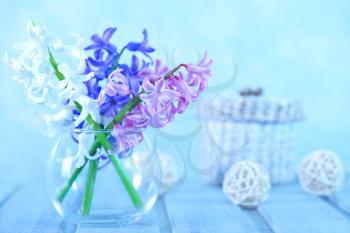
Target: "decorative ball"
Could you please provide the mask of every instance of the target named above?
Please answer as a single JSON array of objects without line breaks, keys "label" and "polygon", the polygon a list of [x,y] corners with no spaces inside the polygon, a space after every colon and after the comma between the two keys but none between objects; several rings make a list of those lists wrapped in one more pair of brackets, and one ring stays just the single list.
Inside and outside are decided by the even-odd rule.
[{"label": "decorative ball", "polygon": [[178,173],[177,164],[175,160],[171,155],[165,154],[160,154],[159,157],[161,170],[162,172],[161,193],[163,194],[169,192],[170,190],[173,186],[177,182],[179,177]]},{"label": "decorative ball", "polygon": [[234,204],[238,204],[245,207],[252,208],[256,207],[267,199],[269,194],[270,187],[271,187],[269,175],[263,167],[257,163],[248,160],[244,160],[233,164],[225,174],[223,185],[223,191],[227,196]]},{"label": "decorative ball", "polygon": [[308,155],[301,161],[299,169],[299,178],[301,185],[305,191],[312,194],[322,196],[328,196],[333,194],[340,189],[343,183],[345,174],[342,162],[341,161],[337,154],[331,151],[323,150],[318,150],[313,152]]}]

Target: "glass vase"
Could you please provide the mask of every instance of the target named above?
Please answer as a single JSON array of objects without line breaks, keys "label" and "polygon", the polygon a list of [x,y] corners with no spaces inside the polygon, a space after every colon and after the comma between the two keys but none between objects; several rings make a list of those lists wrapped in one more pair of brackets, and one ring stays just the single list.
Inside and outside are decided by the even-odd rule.
[{"label": "glass vase", "polygon": [[[47,185],[49,194],[55,208],[62,217],[71,222],[78,224],[106,225],[104,224],[121,225],[132,224],[149,212],[156,202],[160,188],[161,171],[157,154],[155,138],[139,131],[128,131],[121,134],[119,140],[137,138],[141,140],[135,145],[127,149],[115,146],[107,150],[100,145],[96,139],[93,143],[81,139],[92,138],[97,138],[102,135],[110,135],[110,131],[76,130],[64,130],[57,141],[53,148],[47,171]],[[97,141],[97,146],[95,146],[95,155],[85,155],[84,147],[92,148]],[[112,144],[117,142],[109,142]]]}]

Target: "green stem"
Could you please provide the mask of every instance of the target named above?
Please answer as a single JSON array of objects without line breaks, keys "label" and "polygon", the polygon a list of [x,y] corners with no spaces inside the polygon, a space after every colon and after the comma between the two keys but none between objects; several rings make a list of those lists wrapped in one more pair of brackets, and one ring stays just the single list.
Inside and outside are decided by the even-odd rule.
[{"label": "green stem", "polygon": [[[129,112],[135,108],[138,104],[142,102],[140,95],[146,92],[142,91],[140,93],[134,97],[131,101],[127,102],[129,103],[123,107],[120,112],[116,115],[112,121],[112,122],[107,125],[106,129],[112,129],[114,124],[119,124]],[[172,74],[179,70],[182,66],[185,66],[182,63],[166,73],[163,77],[165,79],[172,77]]]},{"label": "green stem", "polygon": [[123,47],[115,61],[113,65],[112,70],[113,71],[118,68],[121,55],[122,55],[126,48],[124,47]]},{"label": "green stem", "polygon": [[60,202],[62,202],[75,181],[83,169],[86,163],[86,160],[83,165],[80,167],[75,169],[71,176],[59,193],[57,197],[57,200]]},{"label": "green stem", "polygon": [[[87,163],[87,161],[85,161],[83,165],[81,167],[75,168],[71,176],[61,190],[57,196],[57,200],[60,202],[62,202],[70,189],[77,178]],[[95,140],[91,147],[89,153],[91,154],[89,155],[94,155],[96,152],[98,147],[100,147],[100,144],[98,140]]]},{"label": "green stem", "polygon": [[122,164],[121,164],[119,159],[117,156],[109,155],[108,156],[113,165],[121,180],[133,203],[136,208],[141,208],[143,205],[142,201],[135,188],[124,169],[123,168]]},{"label": "green stem", "polygon": [[112,148],[105,134],[98,133],[96,136],[102,146],[107,154],[113,165],[122,182],[130,197],[133,203],[136,208],[140,208],[143,206],[142,201],[140,197],[127,174],[124,169],[117,156],[112,155],[109,153]]},{"label": "green stem", "polygon": [[128,104],[123,107],[119,113],[118,113],[110,124],[108,124],[107,129],[112,129],[114,124],[117,124],[121,122],[128,113],[132,110],[142,101],[139,95],[136,95],[132,100],[128,102]]},{"label": "green stem", "polygon": [[186,65],[182,64],[179,64],[179,65],[175,67],[169,71],[165,74],[163,76],[164,79],[170,79],[168,78],[172,77],[173,73],[174,73],[180,69],[182,67]]},{"label": "green stem", "polygon": [[[131,181],[124,169],[122,165],[117,157],[110,154],[110,152],[113,148],[109,142],[106,135],[103,133],[99,132],[95,135],[101,145],[104,149],[112,163],[114,167],[130,197],[133,203],[136,208],[140,208],[143,206],[142,201]],[[87,118],[88,123],[92,125],[95,130],[99,130],[100,129],[100,125],[93,121],[93,120],[90,115]],[[135,102],[135,104],[139,104],[136,101]],[[131,104],[130,107],[132,107],[133,108]]]},{"label": "green stem", "polygon": [[56,61],[51,52],[49,48],[48,47],[49,61],[54,71],[54,73],[58,80],[61,81],[65,80],[65,78],[63,74],[62,74],[58,68],[58,64],[59,65]]},{"label": "green stem", "polygon": [[[140,97],[141,92],[140,94],[136,96],[126,105],[123,108],[115,117],[112,122],[108,125],[106,129],[113,129],[113,125],[121,122],[128,113],[132,110],[142,101]],[[61,191],[58,196],[58,200],[61,202],[64,198],[86,163],[80,168],[76,168],[72,175],[64,187]],[[94,145],[91,147],[95,149],[90,151],[91,156],[95,154],[97,149],[101,144],[105,150],[107,154],[112,148],[108,141],[106,137],[103,133],[97,133],[96,136],[98,142],[97,147]],[[90,114],[87,119],[88,123],[93,126],[96,131],[101,129],[100,125],[93,121]],[[165,79],[169,78],[175,72],[183,65],[180,64],[174,68],[164,75]],[[133,201],[139,198],[136,191],[128,191],[129,195],[133,195],[136,197],[131,197]],[[125,185],[124,182],[131,184],[127,176],[123,183],[126,188],[131,185]],[[82,107],[79,103],[75,102],[77,109],[81,111]],[[119,175],[118,169],[123,169],[121,167],[117,169],[114,165]],[[109,156],[114,158],[116,156]],[[133,192],[135,194],[129,194]]]},{"label": "green stem", "polygon": [[[106,152],[122,181],[122,182],[126,189],[136,208],[140,208],[142,206],[142,202],[137,192],[129,178],[123,168],[119,160],[116,156],[110,155],[109,152],[112,148],[107,139],[107,136],[103,133],[96,133],[96,139],[90,150],[90,154],[94,155],[98,147],[102,146]],[[90,211],[92,195],[93,191],[98,163],[98,160],[94,162],[90,160],[89,170],[86,185],[86,195],[84,196],[83,207],[83,214],[88,214]],[[112,129],[114,124],[119,124],[130,111],[132,110],[142,101],[139,95],[137,95],[116,115],[112,122],[108,125],[106,129]],[[81,168],[76,168],[67,182],[59,193],[57,197],[58,201],[62,202],[73,184],[87,163],[86,160]],[[57,78],[61,81],[65,79],[64,75],[58,70],[58,64],[48,48],[49,60]],[[176,67],[164,75],[164,79],[167,79],[171,77],[173,73],[177,71],[183,65],[181,64]],[[95,122],[93,120],[89,114],[87,121],[92,125],[95,130],[101,129],[101,126]],[[119,60],[125,49],[125,46],[121,51],[119,55],[114,64],[113,69],[116,69],[119,65]],[[78,110],[81,111],[82,107],[79,103],[75,102]],[[142,94],[143,92],[139,93]]]},{"label": "green stem", "polygon": [[89,163],[88,173],[86,178],[86,182],[85,186],[83,199],[82,204],[82,214],[85,215],[89,215],[90,213],[92,199],[94,190],[94,186],[96,178],[97,171],[99,160],[99,158],[98,158],[94,160],[90,160]]},{"label": "green stem", "polygon": [[[84,196],[82,210],[83,214],[88,215],[90,211],[92,195],[95,181],[96,173],[98,165],[98,161],[96,162],[90,161],[89,170],[86,183],[85,195]],[[113,165],[117,170],[117,172],[120,176],[124,185],[128,191],[128,192],[136,207],[142,206],[141,200],[132,184],[123,169],[120,163],[118,162],[119,165]],[[57,201],[62,202],[75,181],[87,163],[86,159],[84,163],[81,167],[75,169],[72,174],[62,189],[57,196]],[[113,124],[120,123],[125,116],[141,101],[140,97],[136,96],[132,101],[131,100],[108,126],[107,129],[113,129]],[[90,155],[94,155],[101,144],[105,150],[107,154],[112,148],[107,139],[105,134],[101,133],[97,133],[96,136],[97,140],[93,144],[89,152]],[[61,81],[65,79],[64,75],[58,70],[58,64],[48,48],[49,58],[50,63],[53,69],[58,80]],[[92,125],[95,130],[100,130],[101,126],[92,120],[90,114],[87,119],[88,123]],[[119,65],[119,60],[125,49],[125,46],[119,54],[112,69],[116,69]],[[82,110],[82,106],[77,102],[75,102],[76,107],[80,111]],[[116,164],[115,162],[112,164]]]}]

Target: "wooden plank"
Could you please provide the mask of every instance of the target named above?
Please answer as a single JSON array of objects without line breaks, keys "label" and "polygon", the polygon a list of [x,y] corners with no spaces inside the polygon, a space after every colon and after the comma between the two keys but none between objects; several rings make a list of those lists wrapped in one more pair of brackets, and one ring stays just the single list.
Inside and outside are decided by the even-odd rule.
[{"label": "wooden plank", "polygon": [[0,171],[1,176],[0,177],[0,207],[10,198],[11,198],[18,189],[23,182],[22,180],[17,178],[14,174],[13,170],[11,170],[11,166],[5,166],[5,164],[1,164]]},{"label": "wooden plank", "polygon": [[20,186],[19,184],[10,182],[0,182],[1,186],[0,197],[0,208],[5,204],[7,200],[8,200],[19,190]]},{"label": "wooden plank", "polygon": [[101,232],[106,233],[116,233],[114,232],[123,233],[141,233],[139,232],[146,233],[164,233],[160,231],[157,222],[157,218],[154,208],[151,212],[142,219],[136,223],[131,225],[121,226],[108,225],[102,226],[81,225],[77,227],[77,229],[76,233],[97,233]]},{"label": "wooden plank", "polygon": [[31,232],[31,230],[37,222],[40,216],[45,193],[41,187],[33,185],[28,185],[22,187],[10,197],[8,201],[6,201],[0,210],[0,232],[12,233],[13,232],[18,233],[27,232]]},{"label": "wooden plank", "polygon": [[273,233],[273,231],[266,221],[259,213],[256,209],[247,209],[243,208],[243,210],[249,213],[249,216],[256,225],[257,228],[259,232],[268,233]]},{"label": "wooden plank", "polygon": [[163,197],[160,197],[157,202],[154,208],[155,208],[156,217],[158,226],[161,233],[171,233],[171,227],[170,223],[166,209]]},{"label": "wooden plank", "polygon": [[75,226],[64,221],[56,212],[50,201],[42,184],[27,183],[21,186],[9,195],[8,196],[8,200],[1,205],[0,214],[0,232],[4,232],[8,233],[13,232],[19,233],[23,232],[44,233],[50,232],[55,233],[71,233],[75,232]]},{"label": "wooden plank", "polygon": [[77,226],[71,223],[66,221],[60,216],[58,214],[48,199],[47,198],[44,204],[45,208],[43,208],[40,216],[38,220],[32,229],[31,232],[36,233],[72,233],[76,232],[76,230]]},{"label": "wooden plank", "polygon": [[275,187],[273,188],[269,200],[258,208],[258,212],[262,215],[271,227],[274,232],[279,233],[298,233],[302,232],[315,233],[327,233],[331,232],[344,233],[348,233],[350,228],[350,223],[349,219],[327,203],[319,198],[308,194],[303,191],[298,184],[292,184],[294,185]]},{"label": "wooden plank", "polygon": [[260,217],[253,211],[246,211],[237,206],[232,204],[225,196],[219,187],[206,185],[192,179],[189,179],[184,185],[168,195],[164,199],[170,222],[174,233],[185,233],[189,232],[204,233],[214,233],[218,232],[223,233],[243,233],[248,232],[252,233],[257,232],[271,232],[270,228],[262,221],[256,219]]},{"label": "wooden plank", "polygon": [[347,179],[346,179],[343,187],[339,192],[332,196],[324,199],[325,200],[339,209],[343,211],[343,213],[350,217],[350,177],[348,173]]},{"label": "wooden plank", "polygon": [[155,225],[131,225],[129,226],[116,227],[110,226],[99,227],[89,226],[79,226],[77,232],[78,233],[101,233],[99,232],[108,233],[117,233],[115,232],[122,233],[159,233],[158,227]]}]

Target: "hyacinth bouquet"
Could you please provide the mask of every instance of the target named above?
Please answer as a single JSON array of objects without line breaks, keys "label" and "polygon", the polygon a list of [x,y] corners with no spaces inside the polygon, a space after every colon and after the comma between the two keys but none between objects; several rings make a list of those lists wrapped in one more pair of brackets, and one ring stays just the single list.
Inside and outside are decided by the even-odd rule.
[{"label": "hyacinth bouquet", "polygon": [[[143,202],[120,161],[125,156],[132,156],[132,153],[126,153],[139,144],[143,139],[143,129],[150,127],[163,127],[172,121],[177,113],[183,113],[191,102],[196,100],[207,85],[208,79],[211,75],[211,68],[212,60],[208,58],[206,52],[198,64],[180,64],[174,68],[169,68],[163,64],[161,60],[153,59],[151,55],[155,50],[149,43],[147,30],[143,30],[143,39],[138,42],[130,42],[120,48],[111,42],[112,35],[116,32],[116,28],[107,28],[101,35],[95,34],[91,36],[91,44],[87,46],[79,35],[74,34],[75,44],[64,44],[60,38],[47,36],[44,27],[39,26],[32,22],[28,22],[27,27],[28,40],[15,46],[20,50],[19,56],[14,58],[5,53],[4,59],[7,64],[11,66],[15,73],[14,79],[23,84],[29,101],[36,105],[36,110],[46,123],[48,127],[47,134],[51,136],[59,134],[61,129],[66,128],[72,129],[71,140],[78,144],[79,149],[74,158],[74,168],[66,182],[57,193],[57,201],[62,203],[76,181],[86,166],[85,188],[81,204],[81,215],[89,216],[90,212],[96,176],[100,160],[108,160],[114,169],[135,208],[142,208]],[[79,130],[95,130],[93,135],[81,134]],[[122,133],[129,130],[137,130],[138,134],[131,136]],[[131,61],[127,62],[122,56],[128,53]],[[113,153],[118,150],[118,154]]]}]

